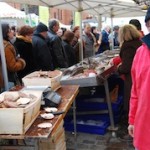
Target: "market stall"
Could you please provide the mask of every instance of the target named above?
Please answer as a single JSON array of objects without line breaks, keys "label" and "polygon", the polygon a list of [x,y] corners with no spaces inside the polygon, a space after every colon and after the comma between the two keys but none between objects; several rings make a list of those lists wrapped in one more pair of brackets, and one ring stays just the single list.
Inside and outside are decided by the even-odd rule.
[{"label": "market stall", "polygon": [[[111,125],[109,129],[112,131],[116,131],[116,128],[115,128],[111,103],[108,84],[108,79],[111,75],[115,73],[116,69],[116,67],[110,63],[111,59],[117,56],[119,56],[119,50],[109,51],[110,50],[106,51],[105,52],[95,56],[96,57],[91,57],[84,60],[80,63],[73,66],[65,70],[61,79],[61,84],[64,85],[80,85],[80,87],[86,87],[95,86],[104,85],[105,91],[109,114],[110,120]],[[112,132],[113,135],[115,135],[115,132]]]},{"label": "market stall", "polygon": [[[14,149],[18,150],[22,148],[25,150],[29,150],[32,149],[37,150],[42,150],[55,149],[56,145],[57,147],[57,142],[56,140],[60,139],[58,140],[64,139],[62,140],[64,141],[58,141],[62,144],[58,146],[62,146],[61,149],[64,150],[66,149],[65,140],[63,125],[63,119],[73,103],[75,102],[75,99],[78,93],[79,87],[80,86],[74,85],[69,85],[67,86],[63,86],[56,91],[61,95],[62,99],[62,101],[60,105],[58,107],[58,112],[62,112],[64,113],[59,113],[52,119],[43,119],[40,114],[41,114],[46,111],[44,110],[42,110],[39,115],[33,123],[29,129],[25,134],[20,134],[16,135],[12,134],[0,134],[0,139],[21,139],[25,141],[20,144],[16,145],[2,146],[1,144],[0,149],[3,150]],[[52,126],[49,126],[41,128],[39,126],[41,123],[47,125],[52,124]],[[59,139],[58,137],[58,133],[59,135],[61,131],[62,132],[64,133],[61,133],[61,138]]]}]

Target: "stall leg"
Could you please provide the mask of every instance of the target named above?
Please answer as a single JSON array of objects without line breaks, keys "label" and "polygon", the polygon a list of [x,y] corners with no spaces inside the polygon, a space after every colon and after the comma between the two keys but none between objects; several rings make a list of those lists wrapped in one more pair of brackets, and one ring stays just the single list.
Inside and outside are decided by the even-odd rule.
[{"label": "stall leg", "polygon": [[109,92],[108,81],[106,80],[108,79],[104,80],[104,84],[106,96],[106,100],[107,102],[109,115],[110,121],[110,125],[109,130],[113,131],[112,132],[112,136],[115,137],[116,137],[116,132],[114,132],[118,129],[116,127],[115,129],[114,119],[112,109],[110,97]]},{"label": "stall leg", "polygon": [[74,144],[75,150],[77,150],[77,128],[76,124],[77,126],[76,119],[76,100],[74,100],[73,105],[73,117],[74,131],[74,137],[75,141]]}]

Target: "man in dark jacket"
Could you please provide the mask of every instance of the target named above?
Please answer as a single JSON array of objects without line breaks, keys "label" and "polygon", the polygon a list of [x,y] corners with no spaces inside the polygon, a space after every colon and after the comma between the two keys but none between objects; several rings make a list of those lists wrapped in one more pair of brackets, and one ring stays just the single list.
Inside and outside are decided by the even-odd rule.
[{"label": "man in dark jacket", "polygon": [[36,30],[35,31],[32,39],[33,49],[33,54],[34,62],[36,67],[35,70],[41,70],[45,71],[54,70],[54,68],[52,58],[51,52],[48,46],[46,41],[48,28],[45,24],[41,23],[40,22],[37,26]]},{"label": "man in dark jacket", "polygon": [[57,35],[57,32],[59,28],[59,22],[57,20],[53,19],[49,21],[49,25],[48,38],[48,42],[49,46],[51,49],[53,60],[55,69],[56,68],[67,68],[68,66],[67,62],[67,58],[64,48],[62,44],[61,38]]}]

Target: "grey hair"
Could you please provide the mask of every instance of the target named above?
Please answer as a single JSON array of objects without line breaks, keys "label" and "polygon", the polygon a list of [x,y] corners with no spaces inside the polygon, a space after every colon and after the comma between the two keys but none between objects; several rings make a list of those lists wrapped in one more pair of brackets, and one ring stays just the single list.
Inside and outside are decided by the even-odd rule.
[{"label": "grey hair", "polygon": [[84,28],[89,27],[90,27],[92,26],[88,23],[86,23],[85,25],[84,23]]},{"label": "grey hair", "polygon": [[49,22],[49,29],[52,30],[53,30],[53,27],[57,25],[58,23],[59,25],[59,21],[56,19],[50,19]]}]

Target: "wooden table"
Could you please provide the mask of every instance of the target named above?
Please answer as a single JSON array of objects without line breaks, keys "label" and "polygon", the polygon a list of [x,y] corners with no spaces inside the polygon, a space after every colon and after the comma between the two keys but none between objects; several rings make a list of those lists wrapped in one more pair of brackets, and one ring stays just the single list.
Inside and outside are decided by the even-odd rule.
[{"label": "wooden table", "polygon": [[[75,100],[75,99],[79,91],[79,86],[77,85],[65,85],[56,91],[62,96],[62,101],[58,108],[58,110],[62,110],[66,112],[60,115],[56,115],[52,120],[45,120],[40,117],[37,117],[37,118],[27,132],[23,135],[0,135],[0,139],[24,139],[29,138],[40,139],[45,138],[45,139],[50,137],[56,130],[60,123],[63,119],[70,108],[73,102],[74,104]],[[37,127],[37,125],[45,122],[47,122],[52,124],[53,125],[52,128],[41,129]]]}]

